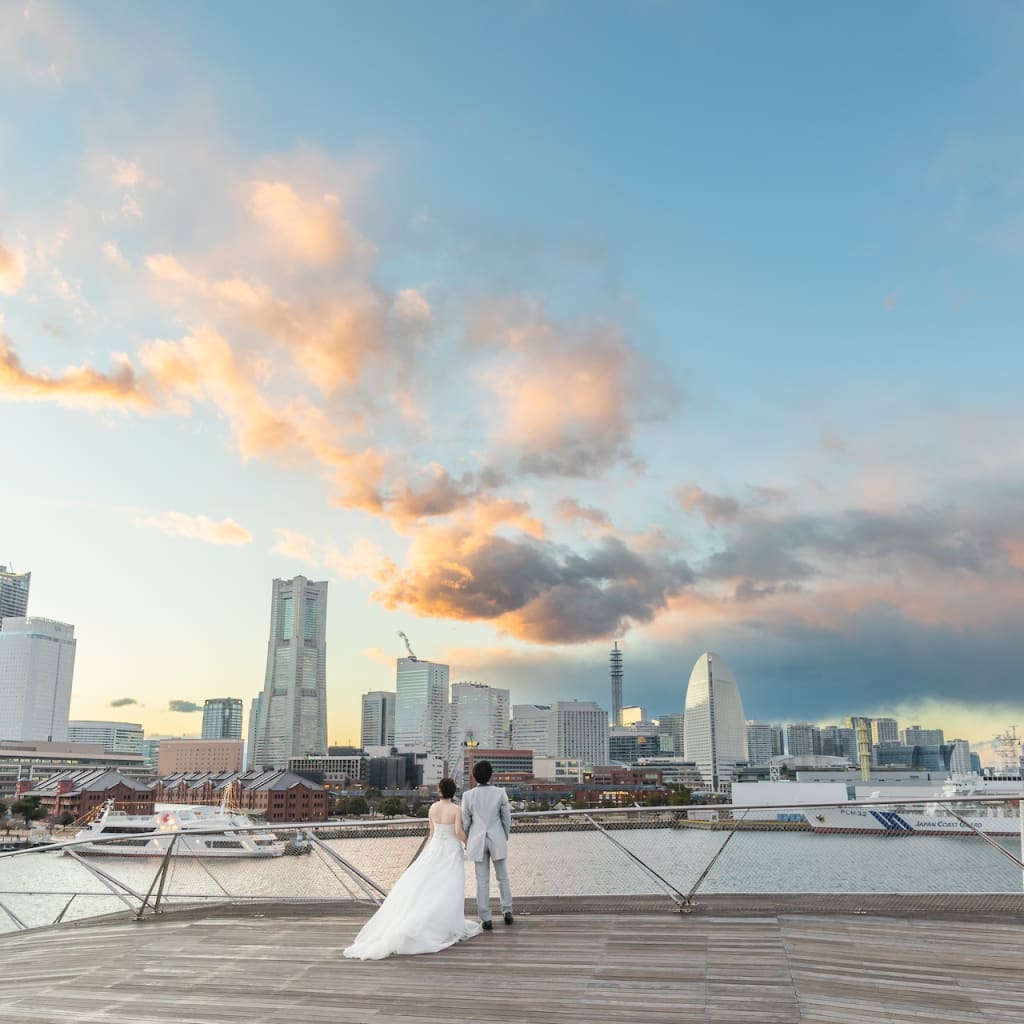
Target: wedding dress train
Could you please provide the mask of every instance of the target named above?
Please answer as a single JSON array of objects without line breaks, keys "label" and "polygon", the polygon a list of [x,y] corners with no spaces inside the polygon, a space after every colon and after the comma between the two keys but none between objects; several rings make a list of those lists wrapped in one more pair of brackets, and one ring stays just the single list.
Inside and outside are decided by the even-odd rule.
[{"label": "wedding dress train", "polygon": [[417,954],[435,952],[476,935],[481,931],[481,924],[464,918],[465,880],[463,850],[453,825],[435,824],[433,836],[414,863],[400,877],[383,903],[344,952],[345,957],[365,960],[381,959],[393,954]]}]

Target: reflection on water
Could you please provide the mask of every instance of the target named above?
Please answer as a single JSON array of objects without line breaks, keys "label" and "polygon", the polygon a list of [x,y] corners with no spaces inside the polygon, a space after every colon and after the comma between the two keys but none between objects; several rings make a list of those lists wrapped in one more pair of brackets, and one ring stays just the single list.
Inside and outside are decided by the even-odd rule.
[{"label": "reflection on water", "polygon": [[[701,891],[724,893],[826,893],[831,892],[996,893],[1021,892],[1021,871],[981,840],[971,837],[891,837],[820,835],[801,833],[752,832],[735,834],[703,883]],[[556,831],[513,835],[509,863],[514,892],[523,896],[657,894],[661,888],[606,838],[598,833]],[[361,897],[361,890],[331,860],[317,854],[266,860],[198,860],[182,857],[173,859],[165,891],[175,901],[202,896],[325,899]],[[124,909],[124,904],[82,865],[58,852],[0,859],[0,899],[30,927],[51,922],[75,893],[64,919],[70,920]],[[681,890],[687,892],[730,834],[718,831],[653,829],[615,832],[615,838]],[[388,889],[420,847],[420,837],[332,840],[328,845]],[[154,880],[158,860],[94,856],[89,861],[144,894]],[[466,895],[475,895],[472,865],[466,865]],[[1019,843],[1002,840],[1008,850],[1019,856]],[[14,927],[0,910],[0,931]]]}]

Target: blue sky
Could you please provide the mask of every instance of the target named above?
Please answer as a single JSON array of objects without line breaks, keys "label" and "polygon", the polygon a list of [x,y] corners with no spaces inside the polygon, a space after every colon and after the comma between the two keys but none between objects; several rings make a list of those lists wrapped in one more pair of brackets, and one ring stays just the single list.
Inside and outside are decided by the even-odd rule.
[{"label": "blue sky", "polygon": [[1008,4],[685,4],[631,3],[202,5],[10,4],[0,7],[0,424],[8,440],[0,515],[0,559],[33,571],[32,612],[75,622],[80,639],[73,714],[104,718],[119,697],[154,731],[191,732],[195,720],[166,710],[167,700],[255,694],[262,684],[270,578],[301,573],[329,580],[331,738],[354,738],[358,693],[391,681],[398,629],[460,677],[510,686],[517,701],[559,694],[607,699],[606,651],[613,633],[627,635],[627,696],[658,713],[680,710],[688,671],[703,649],[716,649],[733,665],[751,718],[832,720],[853,713],[895,713],[983,741],[1021,712],[1019,652],[1024,565],[1019,281],[1024,230],[1019,10]]}]

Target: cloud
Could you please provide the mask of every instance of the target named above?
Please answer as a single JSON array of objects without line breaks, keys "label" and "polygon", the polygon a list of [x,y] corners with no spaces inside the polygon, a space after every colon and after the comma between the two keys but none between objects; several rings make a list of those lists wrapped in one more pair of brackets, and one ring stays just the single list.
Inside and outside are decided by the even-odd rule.
[{"label": "cloud", "polygon": [[108,241],[101,248],[101,254],[106,262],[121,269],[127,269],[129,265],[116,242]]},{"label": "cloud", "polygon": [[129,697],[123,697],[109,701],[109,707],[116,708],[134,705],[140,705],[140,703],[137,699]]},{"label": "cloud", "polygon": [[171,699],[168,704],[168,711],[184,713],[195,713],[203,710],[202,706],[191,701],[178,699]]},{"label": "cloud", "polygon": [[144,179],[143,171],[136,162],[125,160],[115,157],[109,157],[110,183],[117,188],[133,188],[141,184]]},{"label": "cloud", "polygon": [[317,566],[321,563],[316,544],[312,539],[298,532],[285,528],[278,528],[274,530],[278,538],[273,550],[289,559],[299,561],[311,566]]},{"label": "cloud", "polygon": [[560,521],[568,523],[583,522],[589,525],[599,527],[607,527],[612,524],[607,513],[599,509],[582,505],[578,500],[566,497],[559,500],[554,507],[554,516]]},{"label": "cloud", "polygon": [[25,284],[27,263],[24,251],[5,245],[2,238],[0,238],[0,293],[8,295],[14,295],[21,291]]},{"label": "cloud", "polygon": [[249,531],[230,518],[216,521],[202,515],[189,515],[171,511],[164,513],[141,517],[136,521],[136,525],[156,529],[170,536],[187,538],[215,544],[230,545],[242,545],[251,543],[253,536]]},{"label": "cloud", "polygon": [[252,181],[248,188],[248,209],[255,221],[267,230],[271,237],[303,262],[313,265],[325,265],[335,262],[348,252],[350,241],[348,228],[339,217],[338,197],[328,194],[315,201],[301,198],[290,183],[283,181]]},{"label": "cloud", "polygon": [[711,494],[693,483],[681,487],[675,491],[675,496],[683,509],[689,512],[698,511],[709,525],[713,525],[722,522],[731,522],[737,519],[740,513],[740,505],[738,501],[730,497]]},{"label": "cloud", "polygon": [[149,412],[156,409],[157,404],[145,381],[139,378],[128,357],[122,354],[115,354],[114,359],[117,368],[108,374],[83,366],[68,366],[61,375],[51,376],[47,371],[31,372],[24,369],[8,338],[3,332],[3,322],[0,318],[0,395],[10,400],[33,401],[54,401],[68,407],[103,408]]}]

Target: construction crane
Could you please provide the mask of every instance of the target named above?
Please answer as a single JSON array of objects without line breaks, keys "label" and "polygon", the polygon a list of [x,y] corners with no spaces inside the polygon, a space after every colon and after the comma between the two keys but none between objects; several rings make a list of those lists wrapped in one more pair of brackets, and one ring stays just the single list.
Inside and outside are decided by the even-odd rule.
[{"label": "construction crane", "polygon": [[408,660],[415,662],[419,660],[412,650],[410,642],[406,634],[402,631],[398,631],[398,634],[403,640],[408,653]]}]

